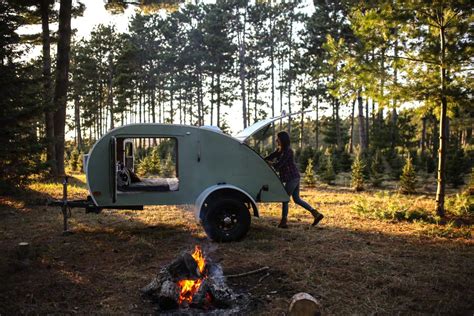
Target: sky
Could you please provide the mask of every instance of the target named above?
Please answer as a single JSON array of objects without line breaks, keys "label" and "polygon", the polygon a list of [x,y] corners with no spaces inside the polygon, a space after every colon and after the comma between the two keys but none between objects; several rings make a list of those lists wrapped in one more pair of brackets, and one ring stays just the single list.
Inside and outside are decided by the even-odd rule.
[{"label": "sky", "polygon": [[117,32],[126,32],[128,29],[128,19],[134,14],[135,10],[134,6],[129,6],[126,11],[122,14],[113,15],[105,9],[103,0],[80,0],[84,4],[86,8],[83,16],[72,20],[71,27],[77,30],[77,38],[88,37],[94,27],[98,25],[98,24],[115,25]]}]

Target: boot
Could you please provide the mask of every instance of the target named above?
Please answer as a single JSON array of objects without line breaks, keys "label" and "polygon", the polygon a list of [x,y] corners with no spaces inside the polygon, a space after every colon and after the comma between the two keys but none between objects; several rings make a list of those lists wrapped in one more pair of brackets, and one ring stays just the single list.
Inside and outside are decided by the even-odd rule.
[{"label": "boot", "polygon": [[282,218],[278,226],[278,228],[282,228],[284,229],[288,228],[287,222],[287,218]]},{"label": "boot", "polygon": [[314,210],[310,211],[313,217],[314,217],[314,222],[313,220],[312,226],[314,226],[318,224],[324,217],[323,215],[316,210],[312,209]]}]

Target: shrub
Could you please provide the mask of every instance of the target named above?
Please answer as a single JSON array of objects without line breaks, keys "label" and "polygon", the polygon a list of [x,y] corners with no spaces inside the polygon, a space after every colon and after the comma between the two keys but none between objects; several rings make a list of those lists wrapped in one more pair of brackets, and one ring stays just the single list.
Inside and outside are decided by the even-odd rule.
[{"label": "shrub", "polygon": [[464,184],[464,177],[466,170],[465,165],[466,160],[464,152],[462,148],[460,148],[456,141],[449,148],[447,152],[446,167],[446,179],[448,183],[450,183],[453,187],[457,188],[459,185]]},{"label": "shrub", "polygon": [[446,210],[450,213],[457,216],[465,216],[474,215],[474,196],[470,195],[468,191],[452,196],[446,198]]},{"label": "shrub", "polygon": [[356,191],[363,191],[364,189],[364,180],[363,169],[365,168],[365,164],[363,160],[362,159],[360,152],[357,153],[356,156],[352,165],[351,182],[351,187]]},{"label": "shrub", "polygon": [[312,187],[315,185],[315,177],[313,164],[313,160],[310,158],[308,161],[303,180],[306,185]]},{"label": "shrub", "polygon": [[394,179],[399,179],[402,173],[403,164],[403,160],[401,156],[395,151],[394,150],[390,150],[386,155],[388,164],[389,164],[390,168],[390,174],[393,178]]},{"label": "shrub", "polygon": [[161,170],[161,176],[167,178],[175,177],[175,165],[171,156],[171,154],[168,154],[166,158],[165,162]]},{"label": "shrub", "polygon": [[350,154],[344,150],[336,150],[334,154],[335,158],[335,168],[337,173],[342,171],[343,172],[347,172],[351,171],[352,166],[352,162]]},{"label": "shrub", "polygon": [[323,158],[323,162],[320,168],[320,174],[319,176],[321,180],[322,181],[328,184],[332,184],[336,177],[336,173],[335,173],[333,161],[331,153],[327,150],[324,155]]},{"label": "shrub", "polygon": [[408,201],[397,194],[392,195],[385,193],[378,194],[376,199],[369,200],[365,197],[359,197],[358,199],[352,207],[353,210],[359,214],[371,218],[400,221],[410,221],[410,222],[418,220],[431,223],[436,222],[436,220],[431,213],[421,208],[413,206],[417,200],[412,201]]},{"label": "shrub", "polygon": [[383,174],[384,170],[382,158],[380,151],[376,151],[372,159],[370,167],[370,181],[374,187],[381,187],[383,180]]},{"label": "shrub", "polygon": [[474,195],[474,168],[472,168],[470,176],[470,178],[467,189],[467,194],[472,195]]},{"label": "shrub", "polygon": [[417,156],[418,156],[417,163],[417,169],[421,171],[423,171],[427,173],[432,173],[435,171],[436,167],[435,160],[429,152],[427,151],[421,152],[423,151],[419,150]]},{"label": "shrub", "polygon": [[312,147],[305,147],[301,152],[298,160],[300,168],[300,171],[303,171],[307,169],[307,166],[309,162],[309,160],[312,160],[313,165],[314,164],[314,160],[312,159],[314,155],[314,151]]},{"label": "shrub", "polygon": [[74,172],[78,172],[82,171],[82,167],[83,163],[82,156],[83,156],[81,152],[76,149],[78,148],[74,148],[71,152],[69,156],[68,165],[71,171]]},{"label": "shrub", "polygon": [[400,192],[404,194],[412,194],[416,192],[416,186],[417,182],[416,177],[416,173],[412,163],[412,159],[409,155],[406,160],[405,166],[403,167],[402,174],[400,178]]},{"label": "shrub", "polygon": [[138,175],[143,176],[156,175],[160,175],[161,171],[161,161],[157,147],[155,147],[151,150],[150,154],[145,156],[138,164]]}]

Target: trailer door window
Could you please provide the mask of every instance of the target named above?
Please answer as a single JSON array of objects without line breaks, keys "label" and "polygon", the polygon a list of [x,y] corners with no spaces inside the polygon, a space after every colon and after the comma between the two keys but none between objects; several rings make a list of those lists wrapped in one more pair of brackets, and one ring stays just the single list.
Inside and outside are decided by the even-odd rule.
[{"label": "trailer door window", "polygon": [[122,192],[145,191],[162,192],[173,191],[177,191],[179,188],[178,167],[177,162],[178,155],[177,146],[177,139],[170,137],[156,137],[152,138],[134,138],[118,139],[118,142],[122,142],[122,146],[118,146],[118,148],[123,148],[123,156],[118,153],[117,157],[124,157],[116,161],[117,169],[117,190]]}]

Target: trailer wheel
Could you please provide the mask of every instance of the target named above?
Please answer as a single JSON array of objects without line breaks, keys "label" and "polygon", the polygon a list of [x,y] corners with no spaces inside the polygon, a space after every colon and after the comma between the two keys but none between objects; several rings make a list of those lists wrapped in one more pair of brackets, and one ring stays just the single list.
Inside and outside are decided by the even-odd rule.
[{"label": "trailer wheel", "polygon": [[237,241],[243,238],[247,233],[250,227],[251,219],[250,213],[244,202],[238,199],[229,197],[217,197],[207,205],[203,219],[203,226],[208,237],[217,242],[224,242]]}]

